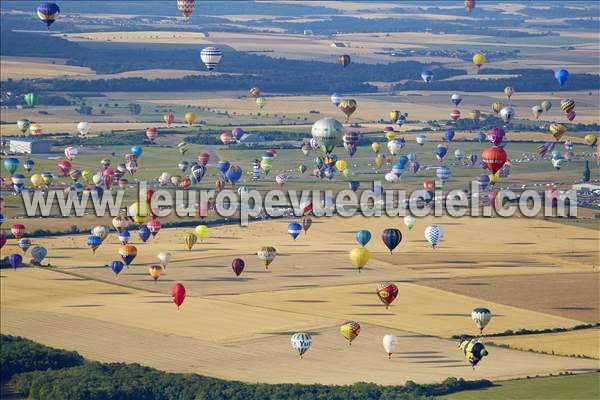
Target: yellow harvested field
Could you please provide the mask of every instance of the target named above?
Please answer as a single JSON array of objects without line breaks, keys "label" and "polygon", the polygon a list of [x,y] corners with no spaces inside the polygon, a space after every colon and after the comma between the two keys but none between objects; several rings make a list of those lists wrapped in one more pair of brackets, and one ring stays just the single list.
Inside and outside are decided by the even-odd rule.
[{"label": "yellow harvested field", "polygon": [[88,77],[94,75],[94,71],[86,67],[69,66],[56,63],[54,64],[50,62],[24,61],[3,56],[0,60],[0,79],[3,81],[10,79],[16,80],[38,78],[47,78],[73,76],[84,76]]},{"label": "yellow harvested field", "polygon": [[68,40],[76,42],[84,42],[88,41],[97,42],[108,42],[127,43],[161,43],[194,44],[198,45],[203,44],[209,44],[213,42],[206,39],[204,34],[200,32],[159,31],[138,31],[128,32],[91,32],[60,34],[60,36]]},{"label": "yellow harvested field", "polygon": [[505,344],[517,349],[527,350],[531,349],[535,351],[567,356],[578,355],[582,355],[600,360],[600,329],[591,329],[579,330],[561,333],[554,333],[505,337],[489,338],[488,340],[496,344]]},{"label": "yellow harvested field", "polygon": [[[181,239],[189,229],[165,229],[144,245],[135,234],[131,241],[139,253],[133,264],[116,278],[106,265],[118,257],[119,242],[113,232],[93,255],[85,244],[86,235],[43,238],[52,269],[34,268],[1,271],[1,332],[22,335],[49,345],[80,351],[85,356],[96,360],[136,362],[171,371],[193,372],[225,378],[264,382],[314,382],[344,384],[366,380],[384,384],[401,383],[408,379],[420,382],[435,382],[450,376],[497,379],[571,371],[580,372],[597,367],[597,361],[551,356],[493,348],[490,356],[473,372],[449,336],[478,333],[470,317],[470,309],[481,305],[490,308],[495,315],[485,333],[524,329],[571,327],[581,322],[552,312],[539,312],[514,302],[509,305],[472,296],[425,286],[430,282],[473,277],[518,276],[570,274],[590,271],[590,265],[577,259],[577,254],[598,257],[596,241],[575,239],[590,236],[590,230],[562,224],[559,236],[553,223],[522,218],[494,219],[494,248],[489,250],[489,219],[421,218],[409,233],[399,219],[354,217],[350,219],[336,217],[315,220],[309,233],[294,241],[286,234],[287,220],[253,223],[244,228],[234,225],[210,228],[209,237],[188,252]],[[354,237],[357,229],[370,229],[374,239],[367,245],[372,257],[360,274],[348,259],[348,251],[357,246]],[[298,360],[290,347],[289,336],[298,331],[312,332],[315,343],[303,361]],[[375,295],[375,284],[381,281],[394,281],[399,287],[399,298],[386,310]],[[391,256],[379,239],[380,232],[386,227],[400,227],[405,239]],[[171,251],[173,259],[157,282],[151,280],[147,270],[159,251]],[[348,318],[362,323],[361,335],[350,348],[339,334],[338,326]],[[444,240],[436,250],[431,249],[422,236],[422,228],[435,222],[445,230]],[[398,354],[388,363],[381,349],[381,335],[392,331],[400,336]],[[275,245],[279,255],[266,271],[254,252],[262,245]],[[176,281],[185,284],[188,298],[178,312],[169,299],[170,288]],[[556,308],[589,288],[563,290],[555,300]],[[229,266],[233,257],[242,257],[247,265],[242,275],[236,279]],[[331,364],[359,362],[366,368],[352,371],[331,368]],[[524,237],[537,238],[526,245],[516,241],[515,232]],[[554,256],[568,251],[574,257],[567,259]],[[556,350],[564,349],[564,341],[558,337]],[[14,239],[10,239],[6,249],[15,250]],[[550,338],[543,349],[554,348]],[[495,291],[494,285],[480,290]]]}]

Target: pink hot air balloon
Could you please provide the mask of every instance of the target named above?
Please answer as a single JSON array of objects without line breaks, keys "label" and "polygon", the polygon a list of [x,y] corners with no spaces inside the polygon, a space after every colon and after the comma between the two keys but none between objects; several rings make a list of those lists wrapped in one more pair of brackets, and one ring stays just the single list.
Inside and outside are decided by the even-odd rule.
[{"label": "pink hot air balloon", "polygon": [[72,161],[78,154],[78,149],[74,147],[69,146],[64,149],[64,153],[68,160]]},{"label": "pink hot air balloon", "polygon": [[113,180],[115,174],[113,170],[109,168],[103,171],[103,182],[107,190],[112,188]]},{"label": "pink hot air balloon", "polygon": [[172,299],[175,304],[176,304],[178,310],[181,305],[184,301],[186,296],[186,291],[185,287],[181,284],[180,283],[176,283],[172,288]]},{"label": "pink hot air balloon", "polygon": [[198,155],[198,161],[202,166],[206,166],[210,158],[210,156],[208,153],[204,152]]},{"label": "pink hot air balloon", "polygon": [[488,131],[487,136],[488,139],[493,145],[498,146],[503,142],[505,136],[505,132],[504,130],[500,128],[494,127]]},{"label": "pink hot air balloon", "polygon": [[0,233],[0,249],[3,248],[7,241],[7,235],[3,233]]},{"label": "pink hot air balloon", "polygon": [[157,128],[153,127],[152,128],[148,128],[146,131],[146,135],[148,139],[149,139],[151,143],[154,143],[154,141],[158,134],[158,132]]}]

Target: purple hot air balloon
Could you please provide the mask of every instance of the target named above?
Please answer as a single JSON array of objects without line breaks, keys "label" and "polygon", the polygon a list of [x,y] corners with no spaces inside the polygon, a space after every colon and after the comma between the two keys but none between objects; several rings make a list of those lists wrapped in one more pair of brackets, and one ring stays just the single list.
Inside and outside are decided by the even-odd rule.
[{"label": "purple hot air balloon", "polygon": [[494,127],[488,131],[487,136],[488,139],[493,145],[498,146],[503,142],[505,136],[505,132],[504,130],[500,128]]},{"label": "purple hot air balloon", "polygon": [[21,255],[17,253],[14,253],[8,256],[8,261],[9,263],[13,268],[14,269],[21,266],[22,264],[22,257]]},{"label": "purple hot air balloon", "polygon": [[242,272],[243,271],[245,266],[245,262],[241,259],[239,258],[235,258],[232,262],[231,267],[236,276],[239,276]]},{"label": "purple hot air balloon", "polygon": [[478,157],[476,154],[470,154],[469,158],[468,158],[470,166],[474,166],[477,161]]},{"label": "purple hot air balloon", "polygon": [[573,110],[572,110],[567,113],[567,117],[569,121],[573,121],[574,120],[576,116],[576,112]]},{"label": "purple hot air balloon", "polygon": [[245,131],[241,128],[237,127],[232,130],[232,135],[235,139],[238,143],[245,134]]},{"label": "purple hot air balloon", "polygon": [[411,173],[416,173],[418,172],[420,168],[420,163],[416,160],[410,163],[410,170],[413,172]]}]

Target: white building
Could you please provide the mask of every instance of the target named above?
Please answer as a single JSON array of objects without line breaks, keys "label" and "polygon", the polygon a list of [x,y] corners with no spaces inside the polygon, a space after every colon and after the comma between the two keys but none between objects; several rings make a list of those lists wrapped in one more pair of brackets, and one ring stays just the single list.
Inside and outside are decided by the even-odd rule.
[{"label": "white building", "polygon": [[9,143],[9,151],[13,153],[22,154],[37,154],[50,153],[51,151],[52,142],[45,140],[36,140],[29,138],[23,138],[21,139],[11,139]]}]

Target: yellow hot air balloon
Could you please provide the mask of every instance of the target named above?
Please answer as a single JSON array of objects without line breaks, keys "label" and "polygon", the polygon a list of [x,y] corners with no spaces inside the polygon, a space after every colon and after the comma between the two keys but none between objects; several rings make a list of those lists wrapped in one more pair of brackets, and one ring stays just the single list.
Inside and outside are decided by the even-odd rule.
[{"label": "yellow hot air balloon", "polygon": [[89,184],[93,181],[92,180],[94,173],[88,170],[85,170],[83,171],[81,176],[84,182],[88,184]]},{"label": "yellow hot air balloon", "polygon": [[154,280],[156,282],[160,276],[162,271],[162,267],[159,265],[151,265],[149,268],[149,273],[150,275]]},{"label": "yellow hot air balloon", "polygon": [[380,144],[377,142],[373,142],[375,143],[372,143],[371,147],[373,152],[378,153],[379,153],[380,149]]},{"label": "yellow hot air balloon", "polygon": [[383,166],[385,159],[383,155],[379,154],[375,157],[375,164],[377,168],[381,168]]},{"label": "yellow hot air balloon", "polygon": [[42,126],[38,124],[31,124],[29,127],[29,132],[31,136],[36,137],[40,137],[42,134]]},{"label": "yellow hot air balloon", "polygon": [[39,174],[33,174],[30,178],[31,183],[32,183],[35,188],[39,188],[43,186],[44,185],[44,181],[43,177]]},{"label": "yellow hot air balloon", "polygon": [[396,132],[394,131],[387,131],[385,134],[385,138],[389,141],[391,141],[395,139],[396,137]]},{"label": "yellow hot air balloon", "polygon": [[352,170],[351,170],[347,168],[343,170],[342,173],[344,177],[349,178],[352,176]]},{"label": "yellow hot air balloon", "polygon": [[357,247],[350,251],[349,257],[353,264],[358,268],[359,272],[365,266],[368,261],[370,256],[369,252],[366,248],[362,247]]},{"label": "yellow hot air balloon", "polygon": [[148,219],[150,212],[150,208],[147,203],[143,202],[134,202],[129,208],[129,214],[133,221],[139,224],[145,223]]},{"label": "yellow hot air balloon", "polygon": [[338,160],[335,164],[336,169],[341,172],[345,170],[347,166],[347,164],[345,160]]},{"label": "yellow hot air balloon", "polygon": [[549,130],[550,132],[557,141],[560,140],[563,135],[567,132],[567,128],[562,124],[558,123],[554,123],[550,125]]},{"label": "yellow hot air balloon", "polygon": [[490,185],[494,185],[497,181],[497,176],[494,174],[490,174],[488,175],[489,179],[489,183]]},{"label": "yellow hot air balloon", "polygon": [[263,97],[259,97],[257,98],[256,99],[256,104],[261,110],[266,104],[266,99]]},{"label": "yellow hot air balloon", "polygon": [[360,324],[354,321],[346,321],[340,328],[340,332],[343,337],[349,342],[349,345],[351,345],[352,341],[358,337],[360,333],[360,328],[361,330]]},{"label": "yellow hot air balloon", "polygon": [[196,120],[197,117],[195,113],[191,112],[187,112],[184,116],[184,121],[189,125],[187,126],[192,126]]},{"label": "yellow hot air balloon", "polygon": [[486,62],[486,57],[482,54],[480,53],[476,53],[473,57],[472,62],[480,69],[482,65]]},{"label": "yellow hot air balloon", "polygon": [[597,142],[597,138],[596,135],[590,133],[584,136],[584,141],[587,145],[591,146],[595,146]]},{"label": "yellow hot air balloon", "polygon": [[193,233],[186,233],[184,237],[184,242],[187,246],[189,251],[190,250],[191,250],[194,245],[197,241],[198,240],[197,236]]},{"label": "yellow hot air balloon", "polygon": [[197,225],[195,229],[195,233],[198,239],[201,240],[202,240],[208,236],[209,229],[208,228],[206,225]]},{"label": "yellow hot air balloon", "polygon": [[497,114],[504,108],[504,104],[499,102],[494,102],[492,105],[492,110]]}]

